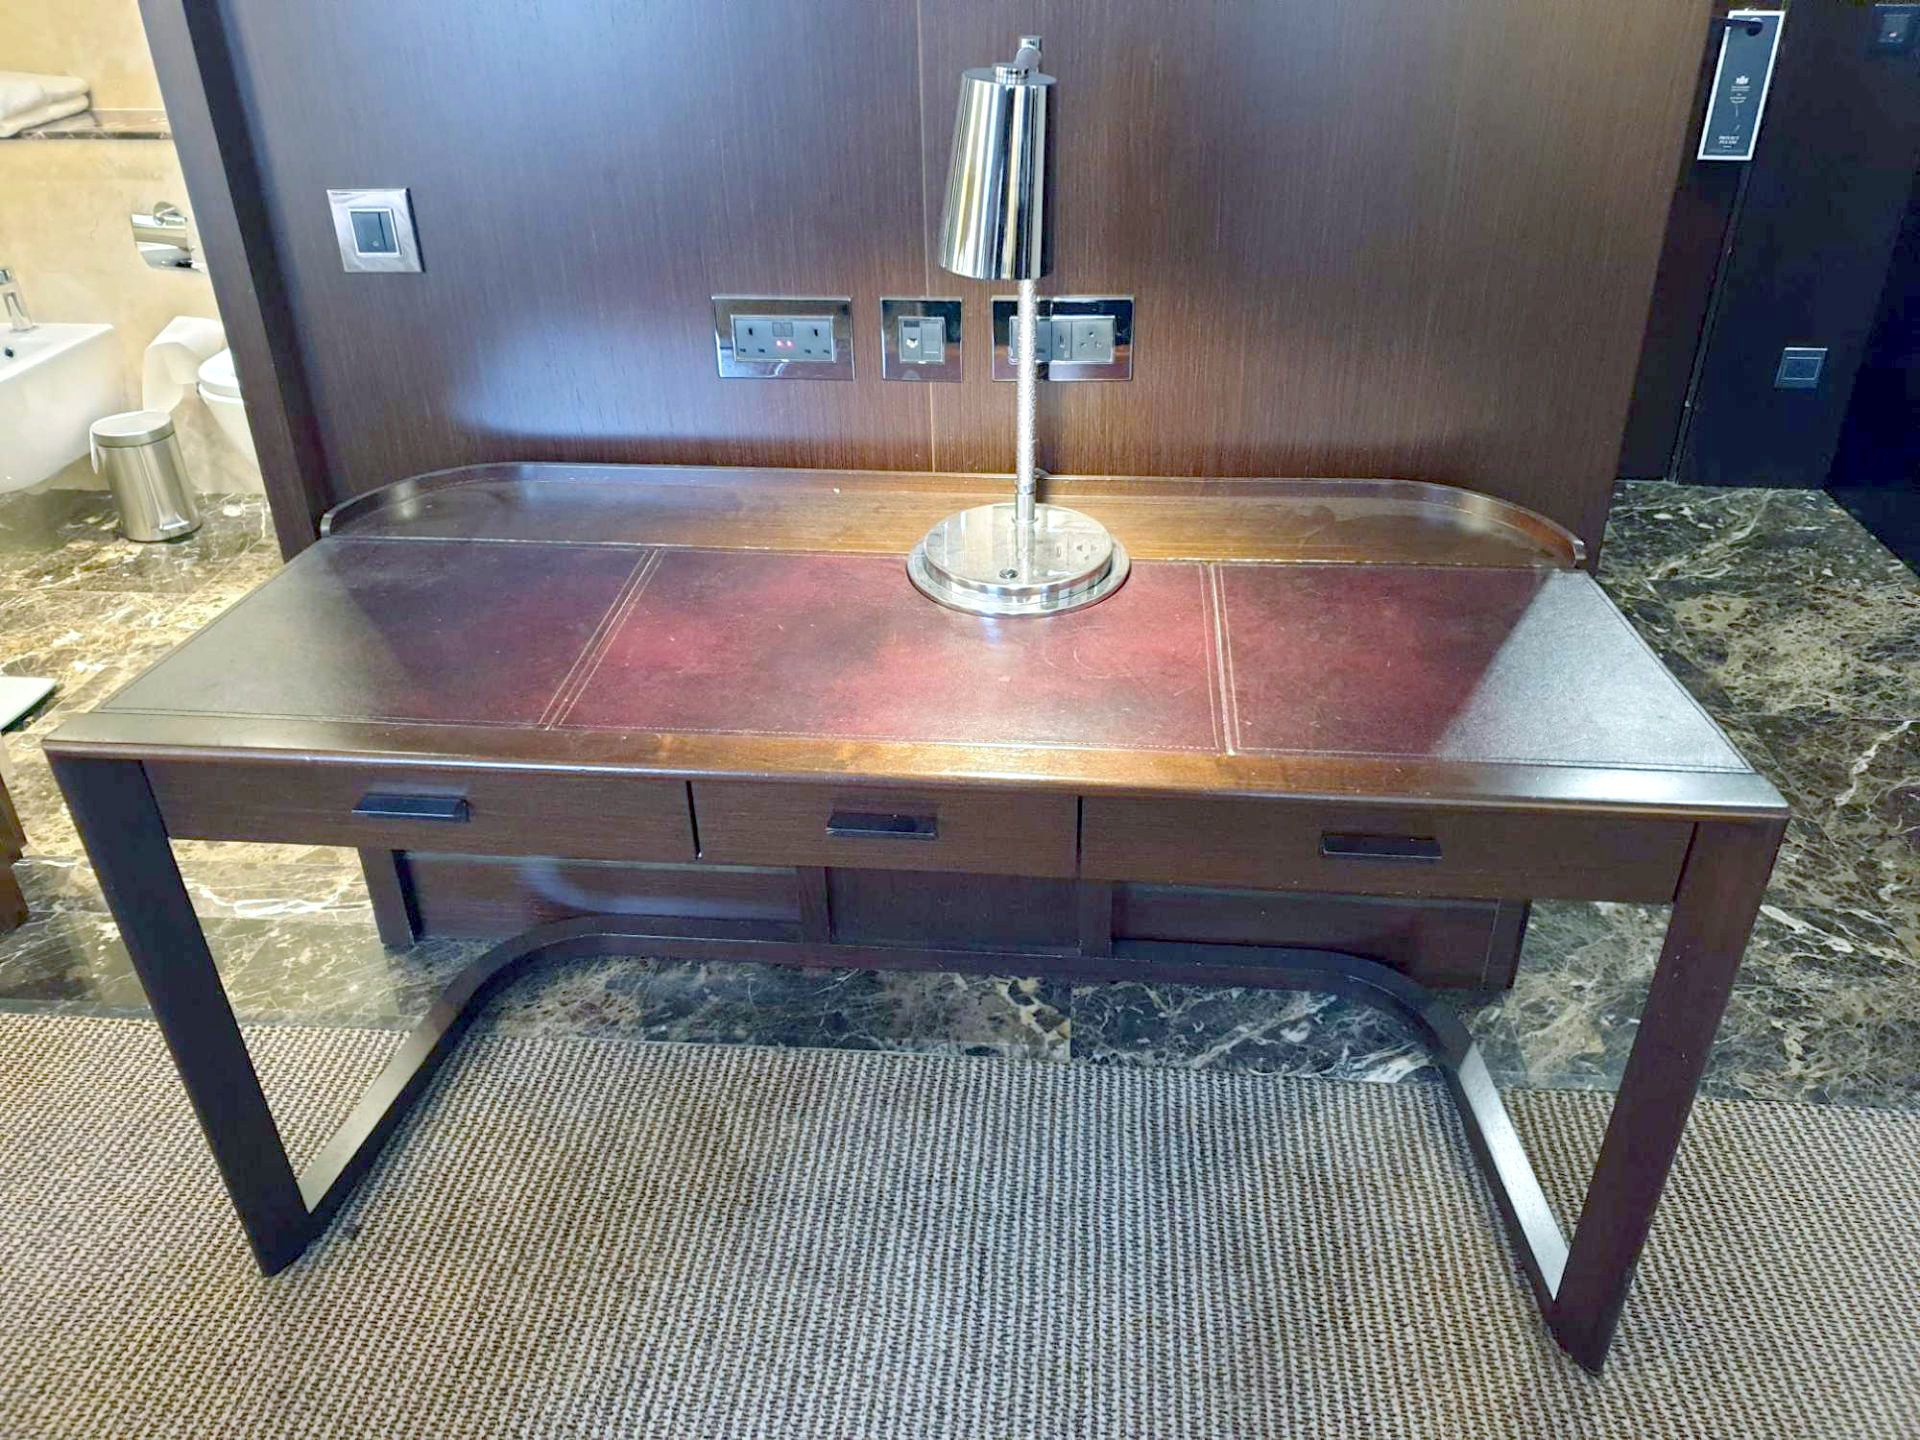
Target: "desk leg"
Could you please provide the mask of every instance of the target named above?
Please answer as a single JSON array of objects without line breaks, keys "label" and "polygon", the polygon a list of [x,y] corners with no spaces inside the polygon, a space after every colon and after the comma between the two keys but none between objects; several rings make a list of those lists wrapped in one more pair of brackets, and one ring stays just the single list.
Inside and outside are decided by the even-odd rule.
[{"label": "desk leg", "polygon": [[1584,1368],[1597,1373],[1604,1362],[1754,923],[1783,829],[1783,821],[1709,822],[1698,824],[1677,890],[1668,932],[1548,1320],[1557,1339]]},{"label": "desk leg", "polygon": [[[0,934],[15,928],[28,918],[27,905],[11,866],[21,857],[26,846],[26,839],[5,786],[5,776],[0,774]],[[0,750],[0,768],[4,768],[5,761],[4,752]]]},{"label": "desk leg", "polygon": [[11,862],[0,853],[0,934],[17,928],[29,918],[27,903],[18,881],[11,869]]},{"label": "desk leg", "polygon": [[365,848],[358,850],[380,939],[387,948],[402,949],[412,945],[419,938],[419,924],[405,852]]},{"label": "desk leg", "polygon": [[296,1258],[312,1236],[312,1221],[173,857],[163,820],[139,761],[52,758],[52,765],[131,958],[261,1269],[274,1274]]}]

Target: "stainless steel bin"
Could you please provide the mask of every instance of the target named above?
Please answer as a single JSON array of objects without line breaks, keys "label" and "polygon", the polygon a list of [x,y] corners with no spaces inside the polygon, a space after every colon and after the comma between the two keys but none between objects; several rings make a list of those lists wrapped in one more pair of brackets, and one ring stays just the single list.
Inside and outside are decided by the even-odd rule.
[{"label": "stainless steel bin", "polygon": [[202,525],[198,504],[170,414],[160,411],[131,411],[107,416],[93,423],[90,432],[93,469],[105,475],[120,516],[120,532],[130,540],[143,542],[170,541],[193,534]]}]

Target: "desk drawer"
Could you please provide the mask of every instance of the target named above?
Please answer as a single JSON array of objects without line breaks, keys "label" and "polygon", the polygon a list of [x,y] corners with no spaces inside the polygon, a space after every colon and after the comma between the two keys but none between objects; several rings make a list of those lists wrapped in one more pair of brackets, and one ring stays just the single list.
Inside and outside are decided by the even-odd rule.
[{"label": "desk drawer", "polygon": [[451,767],[310,763],[214,764],[158,761],[145,768],[171,835],[182,838],[273,842],[486,855],[547,855],[577,859],[691,861],[695,852],[685,782],[642,777],[465,770]]},{"label": "desk drawer", "polygon": [[702,859],[721,863],[824,866],[1071,877],[1076,866],[1078,801],[1071,795],[696,780],[691,788]]},{"label": "desk drawer", "polygon": [[1498,899],[1564,898],[1671,901],[1693,828],[1688,822],[1550,813],[1519,814],[1279,800],[1088,797],[1083,808],[1082,873],[1088,878],[1363,894]]}]

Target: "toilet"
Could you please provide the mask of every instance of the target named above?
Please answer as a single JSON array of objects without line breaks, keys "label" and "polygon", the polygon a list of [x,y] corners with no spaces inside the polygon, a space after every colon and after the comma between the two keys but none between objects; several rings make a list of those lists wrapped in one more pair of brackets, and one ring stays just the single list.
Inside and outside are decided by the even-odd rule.
[{"label": "toilet", "polygon": [[251,462],[257,463],[254,441],[249,429],[231,350],[223,349],[200,364],[197,374],[197,390],[226,440]]}]

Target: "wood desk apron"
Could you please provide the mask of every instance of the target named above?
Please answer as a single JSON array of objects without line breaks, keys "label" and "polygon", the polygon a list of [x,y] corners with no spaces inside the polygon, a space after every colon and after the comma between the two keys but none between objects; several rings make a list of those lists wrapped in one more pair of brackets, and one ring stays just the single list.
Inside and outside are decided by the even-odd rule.
[{"label": "wood desk apron", "polygon": [[[1391,1009],[1434,1053],[1554,1335],[1590,1369],[1603,1361],[1784,826],[1785,806],[1639,640],[1548,522],[1481,497],[1404,482],[1079,481],[1069,498],[1126,537],[1137,566],[1117,596],[1071,616],[996,621],[941,610],[911,590],[898,544],[979,484],[956,477],[505,465],[419,478],[340,507],[321,542],[94,713],[68,722],[46,747],[262,1268],[288,1265],[323,1226],[480,1001],[526,960],[603,953],[1301,986],[1339,990]],[[534,925],[462,975],[305,1175],[292,1174],[171,857],[169,837],[350,845],[366,854],[384,935],[403,942],[434,918]],[[1246,918],[1264,904],[1305,904],[1334,937],[1364,936],[1364,906],[1415,907],[1436,947],[1460,914],[1497,929],[1534,897],[1674,902],[1672,925],[1573,1242],[1560,1233],[1475,1049],[1451,1012],[1415,983],[1418,956],[1345,940],[1276,944]]]}]

